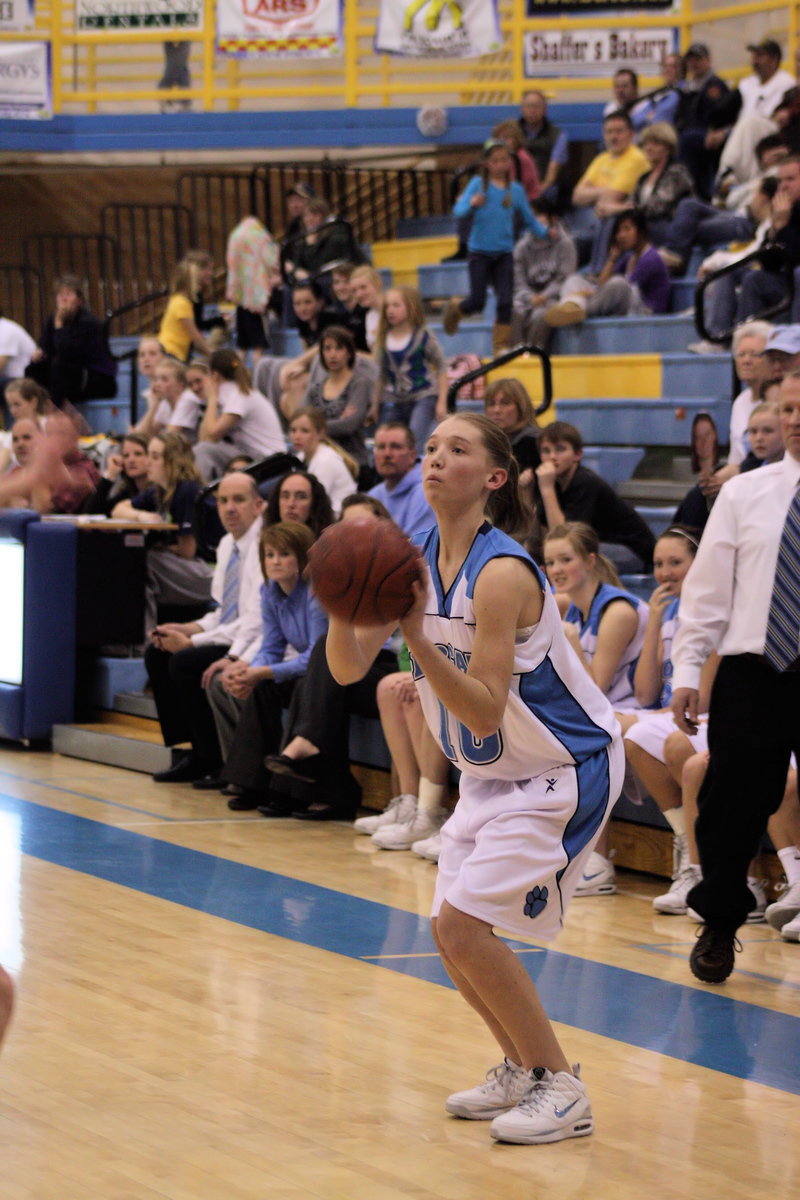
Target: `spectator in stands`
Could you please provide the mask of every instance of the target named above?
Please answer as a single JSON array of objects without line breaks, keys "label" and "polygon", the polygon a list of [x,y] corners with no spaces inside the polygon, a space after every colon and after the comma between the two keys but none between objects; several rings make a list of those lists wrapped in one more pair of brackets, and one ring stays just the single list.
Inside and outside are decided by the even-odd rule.
[{"label": "spectator in stands", "polygon": [[590,525],[601,540],[601,551],[614,562],[617,569],[624,573],[650,571],[655,538],[642,517],[599,476],[581,464],[583,444],[580,432],[570,423],[556,421],[544,427],[540,437],[540,451],[542,462],[535,472],[535,499],[540,523],[549,530],[566,522],[580,521]]},{"label": "spectator in stands", "polygon": [[384,504],[395,523],[410,536],[430,527],[434,520],[432,511],[424,496],[420,469],[413,432],[405,424],[395,421],[380,425],[376,431],[374,445],[374,461],[375,469],[382,482],[371,489],[368,494],[378,499]]},{"label": "spectator in stands", "polygon": [[150,484],[149,471],[148,444],[147,439],[139,433],[131,432],[124,437],[120,446],[114,446],[106,456],[101,475],[93,493],[86,500],[83,509],[85,513],[111,515],[117,503],[123,500],[131,500],[145,491]]},{"label": "spectator in stands", "polygon": [[367,310],[362,308],[355,298],[352,281],[355,268],[351,263],[343,263],[331,270],[331,287],[332,297],[330,308],[336,313],[338,325],[349,330],[354,336],[357,350],[365,354],[370,353],[366,338],[365,318]]},{"label": "spectator in stands", "polygon": [[780,69],[782,49],[774,39],[764,38],[759,43],[749,45],[753,74],[742,79],[735,91],[728,93],[712,115],[711,128],[706,137],[706,147],[711,151],[723,146],[716,180],[721,183],[729,174],[741,183],[754,177],[758,170],[754,147],[764,136],[775,131],[777,127],[771,116],[779,106],[785,93],[797,83],[790,73]]},{"label": "spectator in stands", "polygon": [[178,263],[171,280],[171,292],[159,327],[158,340],[163,352],[182,363],[187,363],[193,350],[205,357],[211,353],[211,343],[204,336],[196,322],[194,304],[198,295],[202,293],[209,271],[187,257]]},{"label": "spectator in stands", "polygon": [[384,295],[374,355],[378,370],[374,397],[368,417],[369,421],[399,421],[409,425],[414,435],[415,444],[423,445],[434,423],[445,417],[448,384],[447,363],[438,339],[427,327],[421,298],[417,289],[406,286],[389,288]]},{"label": "spectator in stands", "polygon": [[504,143],[491,138],[483,146],[483,163],[480,175],[472,178],[454,206],[453,211],[458,218],[473,213],[473,219],[468,240],[468,262],[470,281],[470,294],[464,301],[452,296],[443,314],[443,328],[449,336],[455,333],[463,316],[482,312],[485,305],[488,285],[491,281],[496,296],[496,317],[493,329],[493,354],[497,354],[508,345],[513,294],[513,249],[515,240],[514,215],[519,217],[527,229],[544,238],[549,236],[549,230],[533,215],[521,185],[511,180],[511,157]]},{"label": "spectator in stands", "polygon": [[229,235],[226,250],[227,277],[226,282],[226,299],[235,305],[235,343],[238,351],[244,357],[251,352],[253,367],[269,345],[268,308],[273,288],[280,283],[279,248],[270,233],[257,217],[250,214],[237,224]]},{"label": "spectator in stands", "polygon": [[292,448],[308,470],[317,478],[324,488],[330,500],[334,515],[338,519],[344,498],[355,493],[359,467],[357,462],[329,438],[324,414],[320,409],[311,406],[298,409],[289,425],[289,435]]},{"label": "spectator in stands", "polygon": [[378,271],[371,267],[365,265],[356,267],[351,276],[351,285],[354,298],[364,314],[364,338],[370,351],[375,343],[380,315],[383,287],[382,279]]},{"label": "spectator in stands", "polygon": [[504,142],[512,158],[512,171],[511,178],[521,183],[529,202],[536,200],[541,193],[541,184],[535,163],[529,152],[525,149],[523,134],[517,122],[512,119],[498,123],[492,130],[492,137]]},{"label": "spectator in stands", "polygon": [[694,180],[698,195],[704,200],[710,200],[720,151],[705,144],[712,114],[728,92],[728,85],[713,72],[709,49],[705,44],[696,42],[689,46],[684,57],[685,73],[674,123],[679,139],[678,157],[688,168]]},{"label": "spectator in stands", "polygon": [[[564,629],[569,642],[588,674],[609,699],[624,731],[633,720],[632,712],[636,707],[632,676],[643,644],[648,612],[647,606],[623,588],[614,566],[602,553],[596,532],[582,521],[571,521],[551,527],[545,540],[544,553],[548,580],[565,604]],[[614,868],[609,856],[609,830],[604,828],[589,858],[575,896],[611,895],[616,889]]]},{"label": "spectator in stands", "polygon": [[592,272],[599,273],[605,263],[612,230],[613,219],[620,203],[628,201],[640,177],[649,170],[648,161],[640,149],[633,144],[633,129],[629,115],[623,112],[612,112],[603,119],[603,133],[605,150],[594,158],[573,191],[572,202],[577,207],[592,207],[596,219],[590,267]]},{"label": "spectator in stands", "polygon": [[[79,450],[76,424],[72,421],[66,421],[61,428],[60,438],[62,470],[58,482],[48,485],[41,484],[36,490],[28,492],[20,491],[11,506],[32,508],[43,514],[69,514],[81,512],[87,498],[97,485],[100,475],[94,463]],[[14,422],[12,429],[12,449],[17,466],[9,472],[9,479],[23,480],[32,464],[37,446],[44,434],[38,423],[30,418],[23,418]]]},{"label": "spectator in stands", "polygon": [[310,279],[297,283],[292,289],[291,295],[297,330],[304,347],[303,352],[295,358],[287,361],[277,360],[278,371],[277,380],[270,383],[272,393],[277,385],[279,409],[287,419],[302,402],[302,397],[308,382],[310,367],[317,359],[320,341],[327,328],[337,323],[336,314],[326,306],[326,299],[322,287],[314,280]]},{"label": "spectator in stands", "polygon": [[364,436],[364,426],[374,391],[378,368],[372,361],[356,354],[355,340],[350,332],[341,326],[330,326],[324,333],[320,347],[319,362],[313,363],[302,405],[320,410],[325,418],[329,436],[363,468],[368,466],[369,458]]},{"label": "spectator in stands", "polygon": [[47,390],[30,378],[12,379],[8,384],[6,390],[6,403],[11,417],[15,421],[24,417],[34,420],[40,428],[44,428],[48,417],[57,412]]},{"label": "spectator in stands", "polygon": [[637,72],[627,68],[621,68],[615,72],[612,82],[613,98],[606,103],[603,112],[604,118],[612,114],[624,113],[630,115],[631,111],[638,102],[639,92],[639,82]]},{"label": "spectator in stands", "polygon": [[545,347],[549,338],[549,332],[544,322],[544,313],[550,301],[556,299],[566,279],[577,271],[577,254],[574,241],[566,228],[558,218],[554,204],[550,200],[540,199],[532,206],[536,216],[549,227],[550,237],[544,240],[527,230],[517,242],[513,250],[514,282],[510,338],[510,345],[524,343]]},{"label": "spectator in stands", "polygon": [[206,360],[190,360],[186,370],[186,378],[188,386],[198,399],[201,409],[205,407],[210,383],[210,369]]},{"label": "spectator in stands", "polygon": [[117,393],[117,365],[111,354],[103,325],[86,307],[81,283],[77,276],[65,275],[57,280],[55,287],[55,311],[47,320],[37,346],[25,373],[47,389],[55,405],[61,409],[67,400],[75,403],[90,399],[113,398]]},{"label": "spectator in stands", "polygon": [[200,413],[200,402],[195,391],[188,386],[187,372],[182,363],[163,355],[153,368],[147,411],[132,430],[147,438],[163,429],[182,434],[191,443],[196,442]]},{"label": "spectator in stands", "polygon": [[260,620],[259,645],[251,660],[228,661],[208,688],[208,699],[214,718],[223,759],[220,777],[235,793],[227,804],[234,811],[247,811],[268,805],[271,775],[265,766],[265,757],[278,752],[283,737],[282,712],[288,707],[295,689],[306,670],[312,647],[327,631],[327,618],[312,593],[304,574],[314,535],[307,526],[296,522],[282,522],[265,527],[260,535],[259,553],[263,582],[260,587]]},{"label": "spectator in stands", "polygon": [[165,356],[157,337],[145,334],[139,341],[136,360],[137,374],[145,380],[147,385],[140,394],[147,408],[151,406],[154,396],[152,389],[152,379],[155,368]]},{"label": "spectator in stands", "polygon": [[215,675],[246,653],[254,654],[260,632],[260,576],[258,553],[263,502],[251,477],[238,471],[222,478],[216,492],[219,516],[226,533],[220,543],[210,593],[218,606],[197,621],[157,624],[151,630],[145,660],[165,745],[172,746],[188,741],[192,749],[169,768],[152,776],[156,782],[210,782],[216,779],[222,762],[213,718],[206,691]]},{"label": "spectator in stands", "polygon": [[6,385],[12,380],[23,376],[36,350],[36,344],[34,340],[20,324],[4,316],[0,307],[0,403],[3,402]]},{"label": "spectator in stands", "polygon": [[655,89],[638,101],[630,111],[631,118],[636,132],[642,131],[655,124],[665,123],[672,128],[679,103],[684,70],[682,56],[677,53],[666,54],[662,64],[663,86]]},{"label": "spectator in stands", "polygon": [[[755,393],[759,390],[760,383],[765,380],[767,363],[763,353],[773,327],[768,322],[752,321],[739,326],[734,334],[732,346],[736,376],[743,387],[734,400],[730,418],[728,463],[738,465],[746,458],[748,451],[746,436],[748,419],[754,405],[760,402]],[[800,336],[795,343],[800,353]]]},{"label": "spectator in stands", "polygon": [[286,259],[295,240],[304,233],[303,215],[308,204],[315,196],[313,188],[307,183],[303,181],[297,181],[287,190],[285,198],[287,219],[281,240],[280,262],[282,275],[286,280],[290,272],[286,264]]},{"label": "spectator in stands", "polygon": [[680,201],[693,195],[693,181],[686,167],[674,159],[677,148],[677,136],[673,128],[665,122],[657,122],[645,128],[638,143],[650,165],[650,170],[638,180],[629,204],[643,213],[647,221],[651,241],[657,245],[662,244]]},{"label": "spectator in stands", "polygon": [[11,430],[11,446],[13,457],[13,464],[6,474],[4,482],[17,482],[19,490],[8,494],[3,500],[3,507],[33,508],[38,511],[45,511],[49,498],[49,491],[41,488],[37,491],[28,493],[24,489],[24,481],[28,476],[40,432],[38,423],[30,417],[22,417],[15,420]]},{"label": "spectator in stands", "polygon": [[778,189],[771,204],[770,224],[755,261],[717,279],[707,307],[705,324],[711,334],[721,336],[743,321],[758,317],[770,307],[779,304],[787,297],[786,268],[800,266],[800,157],[793,156],[783,161],[777,168]]},{"label": "spectator in stands", "polygon": [[285,271],[297,282],[312,279],[322,284],[322,277],[334,263],[363,261],[363,254],[356,240],[352,226],[348,222],[334,216],[327,202],[320,198],[308,200],[302,215],[303,230],[304,236],[286,248],[288,257],[284,260]]},{"label": "spectator in stands", "polygon": [[150,487],[130,500],[119,501],[112,511],[112,517],[140,522],[144,525],[167,523],[177,526],[177,530],[165,532],[147,551],[147,568],[145,630],[148,634],[157,625],[157,605],[201,606],[210,603],[212,569],[199,555],[195,531],[195,508],[201,488],[201,481],[193,459],[191,446],[181,434],[163,431],[150,438],[148,449]]},{"label": "spectator in stands", "polygon": [[276,411],[263,395],[252,388],[249,374],[234,351],[224,349],[213,352],[210,361],[210,382],[207,405],[199,430],[199,440],[195,450],[195,457],[201,476],[207,481],[220,474],[229,460],[238,452],[260,459],[285,449],[285,441]]},{"label": "spectator in stands", "polygon": [[509,440],[520,471],[519,486],[528,489],[533,481],[533,476],[541,461],[539,442],[541,430],[537,422],[533,404],[525,387],[519,379],[507,378],[494,381],[487,389],[484,401],[484,413],[505,433]]},{"label": "spectator in stands", "polygon": [[289,471],[279,478],[269,495],[264,524],[271,525],[280,522],[295,522],[307,525],[316,537],[329,525],[333,523],[334,519],[331,503],[326,491],[316,476],[304,471]]},{"label": "spectator in stands", "polygon": [[523,93],[518,123],[523,135],[525,147],[533,159],[540,179],[542,195],[554,202],[558,200],[558,181],[567,162],[569,149],[566,134],[551,122],[547,114],[547,101],[543,93],[537,90],[530,90]]},{"label": "spectator in stands", "polygon": [[[159,90],[178,88],[189,88],[191,84],[189,62],[191,50],[191,41],[166,41],[162,44],[164,55],[164,70],[157,86]],[[192,107],[192,100],[186,97],[161,101],[160,108],[162,113],[189,111]]]},{"label": "spectator in stands", "polygon": [[570,276],[561,288],[558,301],[546,309],[543,322],[551,329],[581,323],[587,316],[636,315],[668,312],[671,294],[671,283],[667,269],[657,250],[650,243],[647,222],[640,210],[631,209],[621,212],[615,219],[611,243],[606,261],[594,284],[581,274]]}]

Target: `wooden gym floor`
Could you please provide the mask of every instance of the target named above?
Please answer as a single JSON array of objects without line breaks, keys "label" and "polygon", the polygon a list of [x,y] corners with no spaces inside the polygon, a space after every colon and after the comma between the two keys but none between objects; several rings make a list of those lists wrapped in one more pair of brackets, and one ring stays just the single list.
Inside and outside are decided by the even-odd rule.
[{"label": "wooden gym floor", "polygon": [[695,932],[688,919],[656,916],[649,903],[664,882],[622,871],[616,896],[573,901],[564,932],[547,952],[532,942],[513,942],[537,980],[569,1056],[581,1062],[592,1098],[597,1132],[589,1138],[537,1148],[492,1145],[486,1124],[449,1118],[442,1109],[448,1092],[476,1084],[498,1056],[487,1034],[448,984],[432,947],[426,919],[436,868],[404,853],[379,852],[344,825],[317,825],[230,814],[219,795],[151,784],[149,777],[48,754],[0,750],[0,958],[18,983],[18,1007],[0,1061],[0,1194],[3,1200],[491,1200],[531,1200],[542,1195],[599,1200],[693,1200],[796,1196],[800,1172],[800,945],[786,944],[765,926],[744,928],[735,975],[722,989],[696,984],[685,963]]}]

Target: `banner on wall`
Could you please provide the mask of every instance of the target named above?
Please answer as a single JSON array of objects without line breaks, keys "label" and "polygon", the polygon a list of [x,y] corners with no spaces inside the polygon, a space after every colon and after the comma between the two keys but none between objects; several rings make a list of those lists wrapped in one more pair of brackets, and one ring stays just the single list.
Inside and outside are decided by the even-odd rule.
[{"label": "banner on wall", "polygon": [[34,27],[34,0],[0,0],[0,32],[14,32],[25,31]]},{"label": "banner on wall", "polygon": [[676,32],[671,28],[601,29],[584,28],[580,26],[567,30],[546,31],[526,34],[524,45],[524,75],[533,78],[569,75],[606,78],[620,69],[628,68],[644,74],[658,74],[665,56],[675,49]]},{"label": "banner on wall", "polygon": [[502,45],[496,0],[381,0],[375,44],[375,51],[417,57],[458,58],[478,57],[498,51]]},{"label": "banner on wall", "polygon": [[98,30],[123,33],[132,30],[159,29],[185,29],[200,31],[203,27],[204,0],[76,0],[76,28],[81,31],[94,31]]},{"label": "banner on wall", "polygon": [[17,42],[0,44],[0,117],[25,118],[49,118],[52,114],[51,61],[49,43],[39,42],[29,43]]},{"label": "banner on wall", "polygon": [[217,47],[220,52],[239,55],[264,54],[280,57],[327,57],[342,54],[342,0],[217,0]]}]

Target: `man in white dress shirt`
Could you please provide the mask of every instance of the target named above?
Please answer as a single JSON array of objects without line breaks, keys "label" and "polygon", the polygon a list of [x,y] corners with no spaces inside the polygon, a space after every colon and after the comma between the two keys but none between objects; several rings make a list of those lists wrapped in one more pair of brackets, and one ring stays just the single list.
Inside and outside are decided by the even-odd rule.
[{"label": "man in white dress shirt", "polygon": [[683,585],[679,613],[679,628],[673,644],[673,712],[680,728],[689,733],[696,729],[700,670],[712,650],[720,652],[721,662],[712,691],[709,724],[710,765],[700,797],[696,829],[703,879],[688,895],[689,906],[700,914],[704,923],[689,960],[694,975],[707,983],[723,983],[733,969],[736,931],[755,902],[746,882],[748,864],[783,796],[791,752],[800,750],[800,403],[800,371],[785,377],[780,392],[781,425],[786,453],[781,461],[738,476],[724,485],[713,508],[694,563]]},{"label": "man in white dress shirt", "polygon": [[213,716],[205,692],[213,677],[229,663],[242,658],[249,662],[259,648],[261,637],[260,587],[262,579],[258,552],[264,505],[252,477],[242,472],[231,472],[220,481],[216,497],[219,516],[226,533],[219,544],[211,591],[218,606],[195,622],[158,625],[145,652],[145,661],[166,746],[190,741],[191,751],[170,768],[153,776],[156,782],[190,782],[211,787],[222,762]]}]

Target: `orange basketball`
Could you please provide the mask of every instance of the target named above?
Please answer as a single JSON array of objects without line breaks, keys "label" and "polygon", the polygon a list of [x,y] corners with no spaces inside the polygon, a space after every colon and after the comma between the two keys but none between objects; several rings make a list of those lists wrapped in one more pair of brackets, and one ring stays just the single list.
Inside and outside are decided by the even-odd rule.
[{"label": "orange basketball", "polygon": [[309,567],[313,589],[322,606],[332,615],[354,625],[377,626],[398,621],[413,604],[413,583],[421,578],[421,555],[408,537],[392,522],[371,515],[343,521],[324,530],[309,552]]}]

